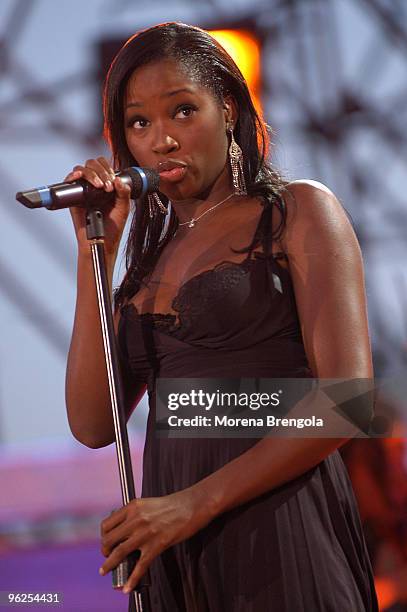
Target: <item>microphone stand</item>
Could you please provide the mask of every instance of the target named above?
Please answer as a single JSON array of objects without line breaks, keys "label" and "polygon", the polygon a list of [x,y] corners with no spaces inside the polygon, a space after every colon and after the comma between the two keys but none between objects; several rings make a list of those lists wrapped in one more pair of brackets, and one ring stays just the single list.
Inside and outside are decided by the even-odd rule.
[{"label": "microphone stand", "polygon": [[[87,208],[86,225],[87,238],[90,242],[100,318],[112,411],[114,420],[116,451],[119,471],[123,505],[127,504],[136,497],[129,444],[126,426],[124,398],[113,318],[110,290],[107,278],[104,247],[104,229],[103,212],[96,208]],[[148,588],[150,582],[148,569],[145,574],[129,597],[129,612],[151,612]],[[139,551],[135,551],[116,568],[112,572],[113,588],[120,588],[124,585],[132,571],[139,556]]]}]

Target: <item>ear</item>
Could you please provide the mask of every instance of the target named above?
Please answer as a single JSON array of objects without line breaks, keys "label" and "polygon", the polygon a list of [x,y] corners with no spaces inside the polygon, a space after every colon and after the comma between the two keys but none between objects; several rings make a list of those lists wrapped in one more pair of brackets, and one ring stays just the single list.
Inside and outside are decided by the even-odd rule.
[{"label": "ear", "polygon": [[223,103],[223,107],[225,119],[225,127],[231,126],[235,127],[238,117],[238,110],[236,102],[232,96],[225,96]]}]

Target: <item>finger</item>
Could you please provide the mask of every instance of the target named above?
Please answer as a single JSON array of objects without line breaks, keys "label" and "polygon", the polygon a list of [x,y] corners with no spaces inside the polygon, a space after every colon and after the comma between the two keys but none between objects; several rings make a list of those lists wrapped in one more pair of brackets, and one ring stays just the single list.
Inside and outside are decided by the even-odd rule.
[{"label": "finger", "polygon": [[126,508],[127,507],[123,507],[117,510],[113,510],[111,514],[106,518],[102,520],[100,529],[100,533],[102,537],[107,533],[122,523],[126,518],[127,513]]},{"label": "finger", "polygon": [[110,177],[110,178],[112,182],[114,181],[116,176],[114,170],[108,161],[105,157],[98,157],[97,160],[101,165]]},{"label": "finger", "polygon": [[82,177],[82,170],[80,169],[74,169],[65,177],[63,182],[69,182],[75,180]]},{"label": "finger", "polygon": [[114,188],[116,191],[117,195],[120,200],[128,201],[130,198],[131,193],[131,189],[129,185],[125,184],[121,179],[120,177],[116,177],[114,181]]},{"label": "finger", "polygon": [[[154,536],[154,534],[151,530],[140,525],[138,521],[135,520],[131,522],[127,522],[112,532],[102,540],[101,549],[102,554],[106,557],[113,554],[122,543],[127,543],[132,551],[140,548],[148,542],[150,542]],[[163,547],[167,546],[165,542],[158,540]]]},{"label": "finger", "polygon": [[[151,545],[151,534],[148,530],[136,529],[127,525],[121,532],[122,534],[121,539],[115,538],[116,545],[108,551],[107,559],[104,562],[100,569],[102,575],[114,568],[125,558],[136,550],[139,550],[147,544]],[[159,544],[158,549],[165,549],[166,546]],[[154,548],[158,548],[156,544]],[[102,547],[102,555],[104,551]],[[131,532],[129,535],[129,529]]]},{"label": "finger", "polygon": [[104,562],[100,568],[98,572],[102,575],[104,575],[115,568],[127,557],[133,552],[138,549],[138,546],[135,544],[133,539],[129,539],[124,541],[117,545],[109,556]]},{"label": "finger", "polygon": [[[104,158],[100,158],[96,159],[90,159],[85,162],[85,167],[91,170],[103,183],[105,190],[110,192],[114,190],[113,183],[114,179],[110,170],[110,166]],[[103,160],[103,165],[102,162],[98,160]]]},{"label": "finger", "polygon": [[85,167],[83,170],[83,178],[85,179],[94,186],[98,188],[104,188],[106,187],[105,183],[100,177],[97,172],[89,167]]},{"label": "finger", "polygon": [[104,556],[107,557],[112,553],[115,548],[123,542],[131,540],[131,545],[133,549],[138,548],[154,535],[148,527],[140,523],[139,517],[135,517],[128,519],[102,536],[101,545],[101,551]]},{"label": "finger", "polygon": [[[147,542],[151,542],[155,537],[157,544],[165,549],[169,544],[165,536],[157,534],[152,526],[143,524],[139,517],[133,517],[133,519],[127,520],[104,535],[101,542],[101,552],[104,557],[108,557],[114,553],[123,543],[127,543],[131,550],[138,549]],[[118,552],[124,548],[122,546]]]},{"label": "finger", "polygon": [[118,527],[111,530],[102,537],[101,544],[101,551],[104,556],[108,557],[111,553],[120,543],[125,541],[134,534],[134,528],[133,523],[125,522],[120,524]]},{"label": "finger", "polygon": [[133,571],[122,589],[123,593],[129,593],[136,588],[137,584],[146,572],[153,558],[142,551],[141,550],[141,555],[137,562]]}]

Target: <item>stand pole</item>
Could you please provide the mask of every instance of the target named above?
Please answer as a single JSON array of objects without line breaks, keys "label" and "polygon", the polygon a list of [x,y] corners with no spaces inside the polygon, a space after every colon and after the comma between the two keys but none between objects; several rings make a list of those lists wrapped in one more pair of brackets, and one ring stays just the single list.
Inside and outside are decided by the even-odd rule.
[{"label": "stand pole", "polygon": [[[104,248],[104,233],[103,212],[97,209],[87,209],[86,224],[87,237],[90,242],[101,326],[114,424],[116,449],[123,503],[125,505],[135,498],[135,490],[130,451],[126,425],[124,399],[114,326],[110,290],[107,278]],[[129,609],[138,612],[151,612],[148,589],[149,582],[149,572],[147,571],[137,586],[135,591],[130,594]],[[112,571],[113,588],[121,588],[125,583],[139,557],[137,550]]]}]

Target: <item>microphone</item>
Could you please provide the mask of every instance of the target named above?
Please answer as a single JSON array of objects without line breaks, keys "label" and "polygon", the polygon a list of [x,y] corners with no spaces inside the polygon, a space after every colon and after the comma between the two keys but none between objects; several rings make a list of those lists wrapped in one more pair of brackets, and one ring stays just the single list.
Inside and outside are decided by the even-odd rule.
[{"label": "microphone", "polygon": [[[57,210],[74,206],[92,208],[98,208],[111,205],[116,197],[115,191],[107,192],[94,186],[84,179],[79,179],[72,182],[54,184],[16,193],[16,199],[25,206],[32,209],[39,208],[46,208],[50,210]],[[141,198],[145,195],[158,190],[159,184],[159,175],[155,170],[133,166],[115,174],[121,178],[123,182],[131,187],[131,195],[133,199]]]}]

